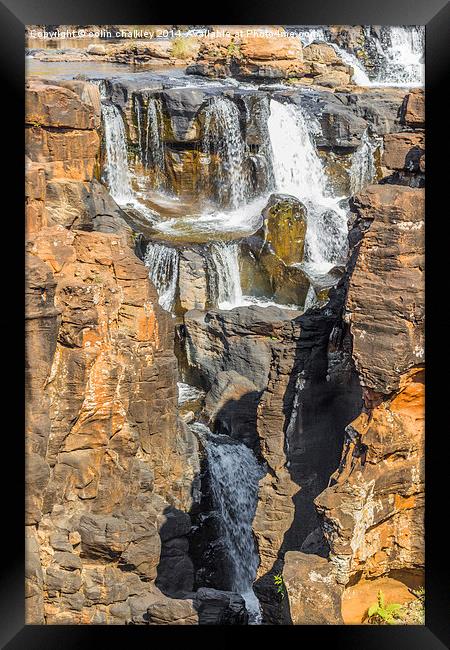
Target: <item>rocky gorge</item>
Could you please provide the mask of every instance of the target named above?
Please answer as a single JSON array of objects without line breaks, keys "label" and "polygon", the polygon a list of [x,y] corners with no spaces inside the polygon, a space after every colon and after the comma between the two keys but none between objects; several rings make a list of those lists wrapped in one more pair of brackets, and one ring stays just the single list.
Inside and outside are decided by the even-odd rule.
[{"label": "rocky gorge", "polygon": [[[243,36],[237,28],[225,37],[198,36],[182,60],[170,54],[173,43],[127,41],[72,50],[30,52],[26,91],[26,475],[26,610],[28,623],[169,625],[173,624],[362,624],[380,589],[392,602],[410,603],[424,580],[424,239],[425,125],[422,79],[423,36],[420,28],[298,27],[296,37]],[[79,68],[61,73],[60,64]]]}]

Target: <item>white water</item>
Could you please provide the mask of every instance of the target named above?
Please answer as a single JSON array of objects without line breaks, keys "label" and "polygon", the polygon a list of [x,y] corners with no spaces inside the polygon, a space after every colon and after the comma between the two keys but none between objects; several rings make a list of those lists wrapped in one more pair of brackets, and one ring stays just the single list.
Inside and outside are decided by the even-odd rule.
[{"label": "white water", "polygon": [[125,130],[123,120],[117,107],[111,104],[102,103],[102,110],[106,150],[106,168],[107,180],[111,195],[120,204],[125,204],[132,200],[131,179],[129,171],[127,154]]},{"label": "white water", "polygon": [[143,214],[150,222],[154,222],[158,216],[141,202],[132,189],[131,183],[132,179],[128,163],[127,144],[125,129],[123,119],[118,108],[112,104],[102,102],[101,107],[105,140],[106,156],[105,167],[107,183],[112,196],[119,205],[133,207]]},{"label": "white water", "polygon": [[164,143],[161,136],[163,127],[163,122],[161,104],[160,100],[150,97],[147,102],[146,113],[145,118],[143,105],[141,105],[139,97],[135,94],[134,99],[134,109],[136,118],[138,137],[138,144],[141,163],[147,168],[151,167],[153,173],[151,178],[153,189],[162,189],[165,185],[165,164]]},{"label": "white water", "polygon": [[[240,207],[245,203],[246,195],[246,184],[244,170],[244,162],[245,146],[242,136],[239,119],[239,111],[235,103],[221,95],[212,99],[204,110],[204,132],[202,146],[204,152],[210,154],[217,153],[220,160],[215,176],[215,180],[219,204],[232,208]],[[213,164],[211,155],[211,164]]]},{"label": "white water", "polygon": [[351,77],[352,81],[356,84],[362,86],[371,86],[372,83],[362,63],[358,60],[356,56],[333,43],[330,43],[343,62],[353,68],[353,73]]},{"label": "white water", "polygon": [[424,70],[425,36],[424,28],[419,26],[395,26],[386,28],[382,41],[382,53],[384,60],[380,74],[374,82],[375,85],[389,85],[410,87],[415,86],[422,86],[424,82]]},{"label": "white water", "polygon": [[252,528],[252,524],[256,509],[258,493],[258,484],[264,473],[254,454],[247,446],[224,435],[214,435],[202,424],[196,423],[191,427],[203,440],[205,445],[213,503],[219,515],[219,519],[226,550],[232,567],[231,589],[243,596],[249,616],[249,624],[261,624],[260,606],[252,587],[259,564],[259,558],[255,545]]},{"label": "white water", "polygon": [[376,78],[370,78],[368,73],[363,64],[355,55],[330,42],[333,47],[344,63],[350,65],[353,69],[353,82],[361,86],[372,86],[413,87],[422,86],[424,82],[424,57],[425,51],[424,28],[420,26],[394,26],[382,28],[381,41],[373,36],[375,44],[380,60],[380,68]]},{"label": "white water", "polygon": [[189,236],[204,235],[205,239],[212,238],[216,235],[228,234],[232,236],[250,234],[258,229],[262,223],[261,213],[267,202],[267,194],[232,210],[213,210],[165,220],[155,225],[156,229],[167,236],[188,238]]},{"label": "white water", "polygon": [[146,149],[145,162],[147,166],[153,166],[154,174],[154,185],[157,189],[165,186],[165,161],[164,144],[162,139],[163,119],[162,115],[161,102],[154,98],[149,98],[147,106],[146,139]]},{"label": "white water", "polygon": [[149,270],[149,276],[153,283],[157,291],[161,307],[167,311],[171,311],[174,305],[178,280],[179,256],[177,249],[155,242],[150,242],[145,253],[144,263]]},{"label": "white water", "polygon": [[208,281],[211,301],[221,309],[231,309],[242,304],[242,293],[239,268],[238,249],[238,244],[234,242],[213,242],[209,247],[206,257],[206,262]]},{"label": "white water", "polygon": [[139,99],[137,96],[134,96],[134,108],[136,116],[137,127],[138,133],[138,143],[141,161],[143,161],[144,157],[143,139],[142,130],[142,124],[141,107]]},{"label": "white water", "polygon": [[374,153],[377,147],[376,143],[372,142],[366,129],[362,137],[361,144],[353,155],[350,171],[350,184],[351,196],[362,190],[366,186],[374,181],[376,174],[376,170],[374,158]]},{"label": "white water", "polygon": [[178,394],[178,405],[181,406],[188,402],[194,401],[205,395],[204,391],[203,391],[189,384],[182,382],[177,382]]},{"label": "white water", "polygon": [[293,104],[283,104],[271,99],[268,127],[272,149],[274,177],[277,192],[293,195],[304,203],[307,209],[307,230],[305,244],[305,260],[324,273],[335,264],[344,261],[347,253],[347,213],[337,204],[341,197],[331,197],[327,191],[327,179],[322,162],[319,157],[307,125],[307,120],[300,107]]}]

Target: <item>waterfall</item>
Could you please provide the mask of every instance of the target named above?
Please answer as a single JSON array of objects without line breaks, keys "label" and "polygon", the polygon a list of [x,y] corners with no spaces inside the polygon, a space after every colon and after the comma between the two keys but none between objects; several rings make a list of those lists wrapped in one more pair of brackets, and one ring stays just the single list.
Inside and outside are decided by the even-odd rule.
[{"label": "waterfall", "polygon": [[205,395],[204,391],[201,390],[189,384],[182,382],[177,382],[178,394],[178,406],[181,406],[188,402],[194,401]]},{"label": "waterfall", "polygon": [[[239,268],[238,245],[234,242],[214,242],[206,246],[203,253],[206,265],[209,299],[211,303],[221,309],[230,309],[243,304]],[[144,263],[149,270],[149,276],[157,291],[159,298],[159,303],[166,311],[173,311],[178,283],[179,253],[176,248],[157,242],[150,242],[145,253]]]},{"label": "waterfall", "polygon": [[276,186],[279,191],[313,201],[322,200],[325,194],[327,180],[323,166],[311,138],[304,115],[295,104],[284,104],[271,99],[270,106],[270,115],[268,121],[268,127],[273,156],[273,168]]},{"label": "waterfall", "polygon": [[353,67],[353,80],[357,85],[366,86],[395,86],[404,87],[421,86],[424,82],[424,67],[423,63],[424,51],[424,28],[420,26],[387,26],[382,28],[380,39],[367,32],[366,38],[372,39],[377,53],[378,61],[377,67],[378,71],[375,77],[369,75],[362,62],[353,54],[331,42],[331,44],[344,63]]},{"label": "waterfall", "polygon": [[364,86],[368,86],[373,85],[362,63],[358,60],[356,56],[333,43],[330,43],[343,62],[353,68],[352,78],[353,82],[357,85]]},{"label": "waterfall", "polygon": [[163,119],[161,106],[161,102],[157,99],[153,98],[149,98],[147,108],[146,137],[145,162],[147,166],[152,166],[154,171],[154,184],[156,188],[162,188],[165,184],[165,165],[164,144],[161,137],[163,126]]},{"label": "waterfall", "polygon": [[312,266],[325,271],[335,264],[344,261],[347,253],[347,212],[339,206],[340,197],[329,196],[327,190],[327,179],[323,165],[319,157],[307,125],[307,120],[300,107],[293,104],[284,104],[271,99],[270,108],[270,116],[268,122],[269,135],[272,148],[272,161],[276,191],[282,193],[293,195],[304,203],[307,209],[307,231],[305,243],[305,258]]},{"label": "waterfall", "polygon": [[125,129],[122,117],[117,107],[112,104],[102,102],[101,106],[102,112],[105,137],[106,157],[106,170],[107,180],[111,195],[120,204],[125,204],[132,201],[131,181],[128,164]]},{"label": "waterfall", "polygon": [[148,168],[152,168],[153,173],[152,184],[155,189],[161,189],[165,184],[165,167],[164,144],[162,138],[163,121],[161,103],[157,98],[150,97],[147,102],[146,117],[144,115],[144,108],[138,95],[134,95],[134,100],[133,104],[137,128],[139,156],[141,164]]},{"label": "waterfall", "polygon": [[425,52],[425,35],[424,28],[420,26],[393,26],[383,28],[381,49],[382,59],[380,70],[375,83],[386,85],[409,86],[419,86],[424,84],[424,67],[423,60]]},{"label": "waterfall", "polygon": [[251,449],[225,435],[214,435],[203,425],[196,423],[191,428],[204,440],[213,504],[219,515],[219,522],[227,554],[232,568],[231,589],[244,597],[251,624],[261,623],[261,615],[258,601],[252,589],[259,563],[259,557],[255,547],[252,524],[256,509],[258,496],[258,484],[264,473]]},{"label": "waterfall", "polygon": [[375,166],[374,155],[377,145],[372,142],[366,129],[363,134],[360,145],[353,155],[349,174],[350,178],[350,184],[351,196],[362,190],[365,186],[373,182],[376,175],[376,170]]},{"label": "waterfall", "polygon": [[237,242],[214,242],[210,244],[206,253],[206,264],[210,299],[212,303],[217,305],[221,309],[230,309],[243,304],[239,269],[238,246]]},{"label": "waterfall", "polygon": [[212,99],[204,110],[204,129],[202,143],[203,152],[210,155],[210,164],[214,166],[213,156],[218,155],[217,170],[213,173],[218,200],[220,204],[232,208],[241,207],[245,202],[247,193],[244,166],[245,147],[241,132],[238,107],[230,100],[220,96]]},{"label": "waterfall", "polygon": [[155,242],[150,242],[145,253],[144,263],[149,270],[149,276],[155,287],[159,297],[158,301],[162,308],[167,311],[171,311],[174,305],[178,280],[179,254],[177,249]]},{"label": "waterfall", "polygon": [[142,127],[141,107],[140,102],[138,96],[134,96],[134,106],[136,118],[138,135],[138,143],[141,161],[143,162],[144,154],[143,150]]}]

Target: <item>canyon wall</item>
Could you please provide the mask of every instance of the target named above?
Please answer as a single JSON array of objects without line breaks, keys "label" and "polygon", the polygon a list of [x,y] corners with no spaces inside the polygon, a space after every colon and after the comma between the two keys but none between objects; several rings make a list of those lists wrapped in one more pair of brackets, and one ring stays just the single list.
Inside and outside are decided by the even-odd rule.
[{"label": "canyon wall", "polygon": [[[252,529],[259,561],[254,587],[265,623],[323,624],[360,623],[380,587],[406,598],[408,589],[423,584],[424,420],[424,208],[425,150],[423,90],[386,87],[356,87],[351,70],[331,45],[234,37],[200,42],[190,56],[187,74],[262,82],[261,88],[184,86],[178,81],[136,76],[100,82],[30,80],[26,88],[26,285],[27,619],[28,623],[199,624],[246,624],[250,620],[242,595],[229,591],[231,582],[205,451],[208,441],[190,424],[199,422],[210,434],[251,449],[262,471]],[[324,164],[324,197],[334,200],[331,210],[315,214],[316,194],[304,199],[278,192],[268,122],[274,108],[284,127],[288,116],[302,135],[301,147]],[[204,205],[237,209],[264,197],[253,221],[218,233],[182,222],[188,214],[198,218]],[[160,58],[174,63],[167,49],[120,45],[88,53],[103,60],[141,64]],[[315,217],[324,231],[331,268],[314,278],[305,269]],[[334,36],[354,52],[374,36],[355,28]],[[116,156],[112,159],[105,118],[116,118],[122,140],[113,142]],[[179,411],[177,382],[181,379],[197,391]],[[264,84],[275,79],[295,79],[301,86],[269,89]],[[113,176],[122,164],[129,187],[118,187]],[[273,579],[282,575],[287,598],[280,598]],[[345,212],[344,246],[335,218]]]},{"label": "canyon wall", "polygon": [[210,601],[214,602],[214,622],[225,613],[235,622],[246,615],[241,599],[228,594],[198,592],[193,596],[193,567],[187,553],[190,519],[187,513],[196,497],[196,478],[199,468],[197,439],[177,416],[177,366],[173,348],[172,317],[159,307],[156,293],[143,263],[133,254],[134,240],[118,206],[96,178],[100,153],[100,100],[97,87],[80,82],[45,83],[29,82],[26,91],[26,128],[27,158],[26,197],[27,252],[26,271],[26,379],[27,523],[26,622],[37,624],[114,623],[193,624],[211,617]]},{"label": "canyon wall", "polygon": [[[381,184],[369,186],[353,199],[354,222],[349,237],[353,250],[348,266],[342,322],[351,334],[351,355],[362,392],[363,403],[361,411],[345,428],[345,439],[339,467],[330,477],[328,486],[314,499],[321,530],[329,550],[327,564],[321,557],[294,552],[286,553],[283,573],[290,600],[291,617],[294,623],[321,623],[340,620],[361,623],[379,588],[385,589],[391,600],[412,597],[406,589],[423,585],[424,553],[424,192],[422,188],[424,163],[410,165],[411,158],[425,154],[415,143],[423,140],[423,94],[412,92],[405,97],[401,119],[405,130],[395,136],[385,136],[388,145],[384,150],[383,160],[386,170]],[[313,609],[322,597],[330,603],[331,620]],[[397,161],[392,165],[391,142],[398,139]],[[341,601],[341,611],[336,611],[335,602]],[[411,120],[412,105],[418,106]],[[410,144],[402,150],[403,141]]]}]

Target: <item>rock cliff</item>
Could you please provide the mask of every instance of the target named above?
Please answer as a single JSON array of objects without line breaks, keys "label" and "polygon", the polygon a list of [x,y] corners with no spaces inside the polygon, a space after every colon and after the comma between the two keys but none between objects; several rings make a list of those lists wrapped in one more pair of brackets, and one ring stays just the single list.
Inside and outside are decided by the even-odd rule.
[{"label": "rock cliff", "polygon": [[[422,89],[356,84],[355,73],[341,50],[362,60],[373,78],[383,69],[373,42],[382,37],[382,28],[325,28],[320,41],[243,35],[236,26],[226,38],[200,38],[183,58],[187,75],[171,78],[158,73],[91,75],[93,81],[32,79],[26,85],[26,448],[27,622],[42,624],[249,624],[337,624],[362,622],[379,589],[407,603],[411,589],[423,584],[424,430],[424,201],[425,168],[424,97]],[[176,42],[132,42],[94,46],[79,59],[145,66],[178,64]],[[41,59],[64,58],[65,53],[48,51]],[[247,576],[245,584],[235,579],[236,566]],[[218,494],[229,499],[229,511],[217,502]]]},{"label": "rock cliff", "polygon": [[240,597],[211,590],[193,595],[193,567],[186,550],[190,521],[188,511],[194,499],[198,459],[196,438],[177,417],[177,365],[173,350],[173,319],[158,306],[157,296],[144,265],[135,255],[129,228],[121,217],[121,211],[94,175],[100,152],[98,91],[95,86],[76,82],[61,85],[30,83],[27,89],[27,180],[26,203],[27,229],[26,298],[27,351],[26,355],[27,407],[26,427],[27,478],[26,528],[27,532],[26,609],[28,623],[67,624],[82,623],[189,624],[201,622],[245,622],[246,616]]}]

